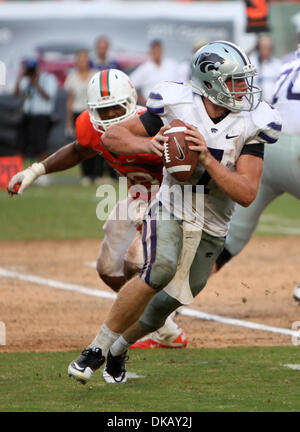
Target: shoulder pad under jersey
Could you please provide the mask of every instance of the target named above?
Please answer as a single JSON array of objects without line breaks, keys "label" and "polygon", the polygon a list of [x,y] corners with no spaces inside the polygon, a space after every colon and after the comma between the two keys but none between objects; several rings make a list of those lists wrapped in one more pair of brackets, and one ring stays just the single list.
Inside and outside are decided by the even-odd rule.
[{"label": "shoulder pad under jersey", "polygon": [[147,108],[150,113],[155,114],[160,116],[164,116],[168,114],[173,104],[174,105],[189,103],[193,103],[192,90],[191,86],[187,84],[174,82],[170,81],[165,81],[156,85],[150,93],[146,104]]},{"label": "shoulder pad under jersey", "polygon": [[90,120],[89,114],[88,110],[86,110],[77,117],[75,126],[76,128],[76,138],[79,144],[86,147],[90,147],[93,148],[93,145],[95,138],[98,142],[100,134],[100,133],[95,130]]},{"label": "shoulder pad under jersey", "polygon": [[265,102],[261,102],[257,108],[254,111],[250,112],[250,119],[248,133],[248,139],[246,144],[257,143],[262,143],[271,144],[276,143],[279,137],[282,127],[281,117],[278,111],[270,105]]}]

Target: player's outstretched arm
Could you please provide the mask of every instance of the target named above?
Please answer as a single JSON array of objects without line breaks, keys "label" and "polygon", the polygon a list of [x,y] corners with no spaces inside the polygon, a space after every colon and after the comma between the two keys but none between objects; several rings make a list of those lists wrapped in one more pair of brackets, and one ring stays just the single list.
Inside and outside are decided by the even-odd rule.
[{"label": "player's outstretched arm", "polygon": [[54,172],[66,170],[78,164],[84,160],[93,157],[98,153],[96,151],[90,148],[82,146],[75,139],[75,141],[59,149],[59,150],[48,157],[42,162],[45,166],[46,174]]},{"label": "player's outstretched arm", "polygon": [[9,183],[7,189],[10,195],[17,194],[21,194],[39,177],[45,173],[45,168],[43,163],[34,163],[31,167],[19,172],[12,177]]},{"label": "player's outstretched arm", "polygon": [[11,194],[22,194],[36,179],[42,175],[64,170],[68,169],[76,165],[82,161],[95,155],[97,152],[91,149],[80,146],[76,140],[58,150],[43,161],[38,163],[35,163],[28,168],[14,175],[11,179],[8,186],[8,192]]}]

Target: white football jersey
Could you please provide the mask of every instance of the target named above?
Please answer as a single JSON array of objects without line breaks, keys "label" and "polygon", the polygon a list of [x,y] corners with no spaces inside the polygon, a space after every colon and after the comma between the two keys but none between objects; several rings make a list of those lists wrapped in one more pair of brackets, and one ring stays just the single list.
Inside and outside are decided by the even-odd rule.
[{"label": "white football jersey", "polygon": [[280,113],[282,118],[282,132],[290,134],[300,134],[300,62],[300,58],[295,58],[295,60],[288,63],[284,64],[280,71],[279,77],[276,84],[273,100],[273,104]]},{"label": "white football jersey", "polygon": [[[281,121],[279,113],[265,102],[260,103],[258,107],[252,112],[243,111],[236,113],[231,112],[221,121],[215,124],[208,115],[201,97],[193,92],[190,85],[170,82],[164,82],[157,85],[150,94],[147,103],[148,112],[159,115],[165,125],[175,119],[179,119],[196,127],[203,136],[210,151],[217,160],[230,171],[236,171],[236,163],[245,145],[261,143],[275,143],[279,136],[281,128]],[[164,169],[163,183],[159,193],[159,198],[164,205],[173,212],[176,217],[182,219],[182,203],[179,196],[175,194],[174,203],[165,191],[174,185],[189,185],[200,186],[192,191],[192,187],[187,188],[193,199],[185,196],[184,220],[193,225],[195,229],[202,229],[212,236],[220,237],[226,235],[235,204],[215,182],[210,176],[200,162],[199,162],[191,178],[185,183],[178,182],[175,178]],[[186,211],[186,203],[191,203],[189,211]],[[195,200],[200,192],[202,200]]]}]

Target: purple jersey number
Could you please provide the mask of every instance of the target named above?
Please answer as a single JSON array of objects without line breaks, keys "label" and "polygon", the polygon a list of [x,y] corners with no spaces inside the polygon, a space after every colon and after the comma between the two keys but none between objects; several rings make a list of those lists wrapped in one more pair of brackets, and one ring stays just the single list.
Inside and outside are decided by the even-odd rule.
[{"label": "purple jersey number", "polygon": [[288,69],[281,74],[279,78],[282,77],[282,80],[278,88],[273,97],[273,99],[272,103],[275,104],[278,100],[278,94],[281,88],[288,78],[293,71],[293,73],[291,77],[290,83],[287,89],[287,93],[286,95],[287,99],[292,100],[300,100],[300,93],[293,92],[293,87],[296,80],[300,71],[300,67],[299,67],[295,70],[292,68]]},{"label": "purple jersey number", "polygon": [[[205,171],[199,180],[197,184],[200,185],[204,185],[204,193],[207,194],[209,193],[209,188],[207,187],[208,183],[211,179],[211,178],[210,174],[206,171]],[[219,162],[221,162],[223,156],[224,150],[222,149],[216,149],[208,147],[208,149],[214,158]]]}]

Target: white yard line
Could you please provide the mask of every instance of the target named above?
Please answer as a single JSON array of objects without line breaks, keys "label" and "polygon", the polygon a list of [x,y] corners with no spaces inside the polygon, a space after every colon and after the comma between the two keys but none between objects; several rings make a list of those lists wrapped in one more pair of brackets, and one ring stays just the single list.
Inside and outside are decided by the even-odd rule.
[{"label": "white yard line", "polygon": [[117,295],[109,292],[91,289],[84,286],[75,284],[62,282],[55,280],[50,279],[28,274],[24,274],[19,272],[8,270],[0,267],[0,276],[24,281],[27,282],[52,288],[75,292],[92,296],[109,299],[114,299]]},{"label": "white yard line", "polygon": [[296,219],[286,218],[274,215],[275,214],[268,214],[270,215],[263,214],[260,219],[260,222],[267,223],[267,224],[272,223],[274,223],[278,225],[292,226],[296,226],[299,228],[300,225],[298,220]]},{"label": "white yard line", "polygon": [[281,364],[281,366],[289,368],[293,370],[300,370],[300,364]]},{"label": "white yard line", "polygon": [[281,225],[268,225],[261,223],[257,228],[257,232],[269,232],[273,233],[276,232],[277,234],[292,235],[299,235],[300,233],[300,228],[298,227],[285,227]]},{"label": "white yard line", "polygon": [[[116,294],[110,293],[109,292],[95,289],[91,289],[84,286],[70,283],[66,283],[59,281],[29,274],[25,274],[15,271],[13,271],[0,267],[0,276],[7,278],[15,279],[51,288],[69,291],[101,298],[110,299],[115,299]],[[258,323],[211,314],[190,308],[182,307],[179,312],[183,315],[205,320],[218,322],[224,324],[231,325],[257,330],[276,333],[300,338],[300,331],[266,325]]]},{"label": "white yard line", "polygon": [[279,217],[274,215],[262,215],[260,222],[257,228],[257,232],[277,232],[278,234],[293,235],[300,235],[300,225],[298,221],[294,219],[284,218]]},{"label": "white yard line", "polygon": [[145,378],[145,376],[141,375],[137,375],[136,373],[132,372],[127,372],[127,378],[134,379],[138,379]]},{"label": "white yard line", "polygon": [[248,328],[253,330],[257,330],[270,332],[282,334],[290,336],[300,337],[300,331],[271,326],[249,321],[242,320],[234,318],[226,317],[218,315],[206,313],[204,312],[188,308],[181,308],[179,312],[183,315],[211,321],[215,321],[224,324],[233,325]]}]

